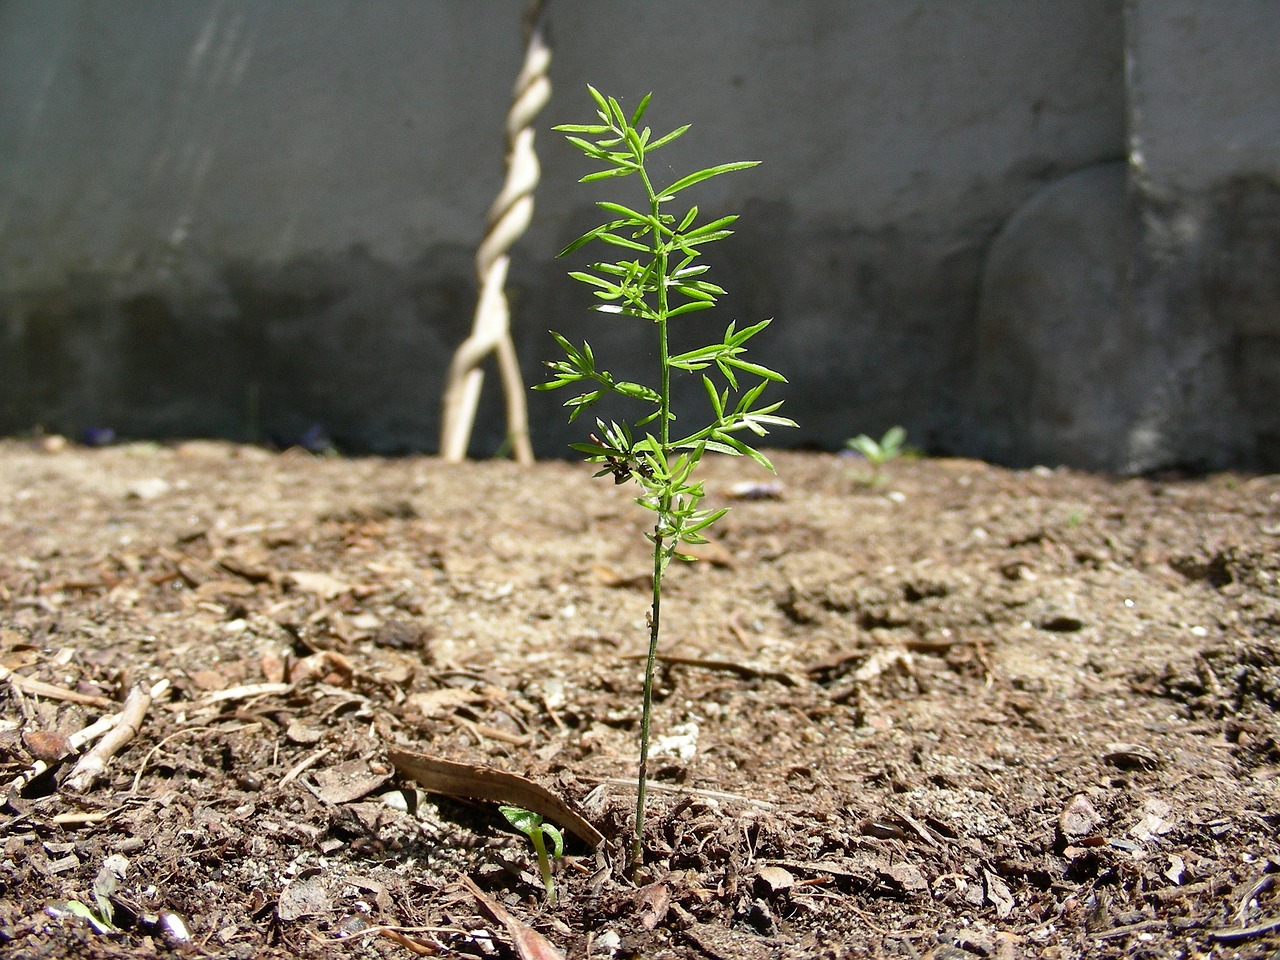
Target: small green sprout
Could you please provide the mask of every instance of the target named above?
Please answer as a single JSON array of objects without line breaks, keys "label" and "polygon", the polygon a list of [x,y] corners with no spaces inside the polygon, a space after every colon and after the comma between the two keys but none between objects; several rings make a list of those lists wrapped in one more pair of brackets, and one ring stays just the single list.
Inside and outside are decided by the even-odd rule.
[{"label": "small green sprout", "polygon": [[555,887],[545,838],[549,836],[553,844],[554,858],[563,857],[564,845],[562,833],[554,826],[545,822],[541,815],[520,807],[508,805],[503,805],[498,808],[511,826],[529,838],[537,856],[540,874],[544,884],[548,901],[555,901]]},{"label": "small green sprout", "polygon": [[861,454],[872,466],[872,473],[866,482],[870,485],[878,485],[883,482],[883,469],[885,464],[901,456],[905,451],[906,431],[903,427],[896,425],[888,430],[878,442],[864,433],[847,441],[847,446]]},{"label": "small green sprout", "polygon": [[100,914],[77,900],[52,902],[46,905],[45,910],[47,915],[56,919],[68,916],[74,916],[85,920],[99,934],[119,933],[119,928],[114,925],[112,913],[109,904],[105,910],[100,907]]}]

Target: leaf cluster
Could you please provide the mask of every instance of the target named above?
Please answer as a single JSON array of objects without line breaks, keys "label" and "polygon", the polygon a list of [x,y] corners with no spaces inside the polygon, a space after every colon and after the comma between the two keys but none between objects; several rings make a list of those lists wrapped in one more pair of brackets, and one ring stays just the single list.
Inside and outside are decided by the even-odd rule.
[{"label": "leaf cluster", "polygon": [[905,450],[905,444],[907,433],[903,427],[895,425],[888,430],[878,442],[864,433],[847,441],[847,446],[855,450],[876,467],[881,467],[886,463],[901,456]]},{"label": "leaf cluster", "polygon": [[[606,397],[616,396],[638,403],[642,409],[625,423],[596,421],[600,435],[572,446],[621,482],[634,479],[645,490],[638,502],[660,515],[653,537],[657,543],[686,544],[704,543],[701,533],[725,512],[699,510],[704,487],[691,476],[705,451],[748,456],[772,471],[768,458],[742,438],[744,433],[764,437],[771,427],[796,425],[776,413],[782,402],[763,404],[760,398],[768,382],[786,382],[782,374],[743,358],[747,342],[771,323],[768,319],[740,330],[731,322],[721,337],[702,347],[672,356],[667,352],[666,323],[712,307],[725,290],[705,278],[710,265],[698,262],[708,244],[731,237],[736,215],[718,217],[699,223],[700,209],[694,204],[678,216],[666,210],[685,189],[722,174],[751,168],[757,161],[738,161],[704,168],[656,189],[649,175],[648,156],[687,132],[687,124],[655,139],[649,127],[640,125],[651,97],[645,96],[629,115],[616,100],[587,87],[597,106],[598,123],[561,125],[555,128],[600,168],[581,178],[581,182],[636,176],[646,200],[640,209],[607,200],[596,203],[609,218],[568,244],[560,255],[569,255],[595,240],[619,252],[616,259],[596,262],[570,275],[592,289],[598,312],[650,321],[658,326],[661,349],[661,383],[656,387],[619,379],[600,367],[589,343],[578,346],[553,331],[565,359],[547,363],[554,377],[536,389],[577,388],[579,392],[565,403],[572,421]],[[671,436],[670,377],[673,370],[699,375],[710,406],[710,422],[683,435]]]}]

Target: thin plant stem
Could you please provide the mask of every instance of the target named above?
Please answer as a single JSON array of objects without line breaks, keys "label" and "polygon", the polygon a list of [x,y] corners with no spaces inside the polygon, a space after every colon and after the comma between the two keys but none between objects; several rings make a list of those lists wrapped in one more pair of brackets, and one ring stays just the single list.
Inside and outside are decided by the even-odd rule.
[{"label": "thin plant stem", "polygon": [[[668,521],[670,494],[663,492],[653,536],[654,557],[649,639],[642,698],[640,750],[637,780],[637,796],[631,862],[633,875],[643,864],[643,834],[646,810],[648,763],[652,714],[653,684],[660,634],[661,594],[667,548],[663,530]],[[667,254],[656,229],[652,234],[654,254],[658,264],[657,317],[660,379],[659,402],[659,439],[664,461],[670,456],[670,372],[668,330],[668,305],[666,284]],[[660,204],[646,171],[642,168],[640,173],[655,219],[660,214]]]},{"label": "thin plant stem", "polygon": [[637,799],[631,858],[631,869],[633,874],[643,865],[643,829],[647,796],[647,774],[652,708],[652,696],[660,627],[662,560],[663,543],[655,531],[653,586],[648,653],[646,661],[642,703],[640,749],[637,780]]},{"label": "thin plant stem", "polygon": [[540,830],[535,830],[530,836],[536,855],[548,902],[555,900],[555,887],[545,840]]}]

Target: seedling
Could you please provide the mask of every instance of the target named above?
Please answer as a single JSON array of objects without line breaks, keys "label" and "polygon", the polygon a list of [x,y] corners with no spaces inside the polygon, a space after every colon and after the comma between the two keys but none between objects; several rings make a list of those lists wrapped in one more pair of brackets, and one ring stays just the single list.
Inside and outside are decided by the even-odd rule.
[{"label": "seedling", "polygon": [[883,471],[885,464],[899,457],[905,451],[906,431],[903,427],[895,425],[888,430],[878,442],[864,433],[847,441],[847,446],[857,451],[872,465],[872,473],[867,482],[871,485],[877,485],[883,482]]},{"label": "seedling", "polygon": [[541,815],[517,806],[501,805],[499,810],[511,825],[529,838],[537,857],[540,874],[543,881],[548,901],[555,900],[555,888],[546,841],[547,836],[552,840],[555,859],[563,856],[564,845],[562,833],[554,826],[545,822]]},{"label": "seedling", "polygon": [[[687,132],[686,124],[654,140],[650,128],[639,126],[651,98],[647,94],[629,116],[619,104],[588,86],[597,108],[598,123],[558,125],[570,143],[601,167],[579,182],[636,177],[644,197],[639,209],[607,200],[596,203],[610,218],[566,246],[563,257],[596,240],[621,253],[619,260],[594,263],[569,275],[591,288],[601,313],[649,322],[657,344],[657,386],[620,380],[599,366],[588,342],[579,347],[552,331],[566,359],[547,363],[555,377],[537,389],[579,388],[583,391],[566,402],[570,422],[607,397],[640,412],[621,421],[596,419],[598,433],[572,446],[619,483],[635,482],[642,490],[636,502],[657,515],[649,539],[653,547],[652,604],[649,616],[649,645],[643,684],[637,798],[631,861],[633,871],[641,866],[654,672],[660,634],[662,579],[672,558],[688,559],[680,547],[707,542],[702,534],[727,511],[703,508],[704,484],[694,476],[706,452],[748,456],[772,472],[770,460],[742,439],[743,431],[762,437],[773,427],[797,425],[776,413],[782,402],[757,405],[768,382],[786,382],[781,374],[743,358],[746,342],[770,325],[768,319],[740,330],[731,321],[721,340],[673,356],[669,349],[668,326],[673,319],[711,308],[726,290],[704,279],[710,266],[697,262],[706,245],[729,237],[736,215],[699,222],[699,207],[691,206],[678,217],[664,211],[683,191],[713,177],[755,166],[757,161],[732,162],[698,170],[656,190],[650,177],[649,156]],[[673,434],[672,372],[699,375],[710,407],[710,421],[683,434]]]}]

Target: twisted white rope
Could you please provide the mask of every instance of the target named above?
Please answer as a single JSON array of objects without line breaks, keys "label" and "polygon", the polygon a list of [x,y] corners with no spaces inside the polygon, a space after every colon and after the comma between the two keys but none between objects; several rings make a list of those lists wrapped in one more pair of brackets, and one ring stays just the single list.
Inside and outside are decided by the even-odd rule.
[{"label": "twisted white rope", "polygon": [[524,63],[514,88],[512,104],[505,123],[508,143],[506,179],[488,214],[486,233],[477,250],[475,262],[480,291],[471,335],[458,347],[451,363],[445,390],[440,454],[446,461],[459,462],[465,458],[485,373],[479,364],[491,351],[496,354],[506,402],[507,430],[514,458],[520,463],[533,463],[523,383],[511,334],[509,305],[504,290],[510,262],[509,250],[530,225],[534,206],[533,195],[541,173],[534,147],[533,120],[550,99],[551,87],[548,75],[551,53],[539,25],[535,23],[531,32]]}]

